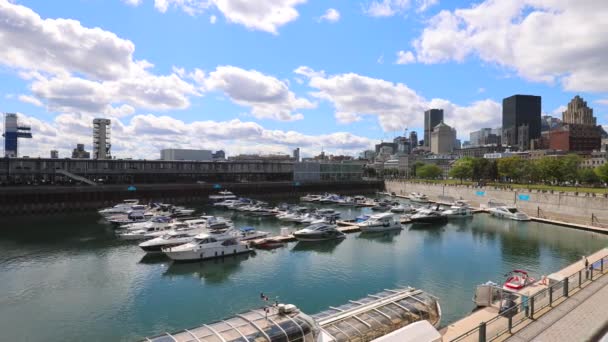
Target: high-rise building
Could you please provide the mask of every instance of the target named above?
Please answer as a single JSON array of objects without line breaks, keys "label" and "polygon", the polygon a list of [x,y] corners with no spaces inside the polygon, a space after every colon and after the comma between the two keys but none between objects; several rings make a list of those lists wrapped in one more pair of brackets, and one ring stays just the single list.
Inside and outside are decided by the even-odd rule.
[{"label": "high-rise building", "polygon": [[424,112],[424,146],[428,148],[432,147],[431,146],[431,133],[436,126],[441,122],[442,122],[444,118],[444,114],[443,109],[431,109]]},{"label": "high-rise building", "polygon": [[219,150],[214,153],[212,153],[212,156],[213,160],[225,160],[226,158],[226,156],[225,151],[221,150]]},{"label": "high-rise building", "polygon": [[56,159],[60,158],[58,156],[58,151],[56,150],[51,150],[50,153],[50,158],[52,159]]},{"label": "high-rise building", "polygon": [[77,147],[73,150],[72,154],[72,158],[77,159],[90,159],[90,152],[86,151],[84,145],[85,144],[77,144]]},{"label": "high-rise building", "polygon": [[[522,149],[529,145],[529,140],[541,138],[541,97],[530,95],[514,95],[503,100],[502,127],[502,144],[509,146],[518,146]],[[518,137],[521,131],[522,137]]]},{"label": "high-rise building", "polygon": [[299,162],[300,160],[300,148],[297,148],[293,150],[293,158],[295,162]]},{"label": "high-rise building", "polygon": [[456,130],[451,127],[447,125],[441,120],[440,123],[434,127],[431,133],[431,152],[435,154],[449,154],[453,152],[456,139]]},{"label": "high-rise building", "polygon": [[593,109],[587,106],[587,102],[583,100],[580,96],[577,95],[568,103],[567,110],[563,112],[563,123],[568,124],[596,125],[596,119],[593,115]]},{"label": "high-rise building", "polygon": [[13,113],[5,113],[5,127],[3,136],[5,139],[5,157],[9,157],[14,158],[18,157],[18,138],[32,138],[31,129],[29,126],[24,126],[18,124],[17,114]]},{"label": "high-rise building", "polygon": [[93,121],[93,159],[111,159],[111,142],[110,138],[111,128],[111,120],[102,118],[95,118]]},{"label": "high-rise building", "polygon": [[417,132],[415,131],[411,131],[409,137],[410,142],[412,149],[418,146],[419,140],[418,142]]}]

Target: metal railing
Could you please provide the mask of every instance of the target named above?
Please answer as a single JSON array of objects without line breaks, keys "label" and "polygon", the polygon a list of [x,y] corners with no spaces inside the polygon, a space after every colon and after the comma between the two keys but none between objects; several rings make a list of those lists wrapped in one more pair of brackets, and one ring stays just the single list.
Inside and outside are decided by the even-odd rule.
[{"label": "metal railing", "polygon": [[505,334],[511,334],[513,328],[528,320],[533,320],[536,314],[544,310],[548,311],[552,310],[555,302],[562,298],[567,298],[575,289],[579,289],[608,272],[608,254],[597,261],[590,264],[588,268],[581,268],[578,271],[558,282],[553,284],[529,297],[522,296],[521,301],[510,308],[501,312],[496,316],[486,322],[481,322],[478,326],[451,340],[451,342],[464,341],[474,341],[483,342],[492,341],[497,339]]}]

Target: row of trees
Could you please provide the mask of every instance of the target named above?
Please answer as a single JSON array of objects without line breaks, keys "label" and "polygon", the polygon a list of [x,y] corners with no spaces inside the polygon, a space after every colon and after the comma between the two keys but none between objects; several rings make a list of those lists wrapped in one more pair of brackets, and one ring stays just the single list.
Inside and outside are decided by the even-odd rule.
[{"label": "row of trees", "polygon": [[484,180],[502,180],[512,182],[541,183],[560,184],[565,183],[574,184],[578,183],[591,184],[608,183],[608,163],[593,169],[580,167],[582,158],[574,153],[563,157],[545,157],[535,160],[528,160],[517,157],[502,158],[497,160],[489,160],[482,158],[474,158],[466,157],[456,161],[450,171],[449,176],[456,179],[477,181]]}]

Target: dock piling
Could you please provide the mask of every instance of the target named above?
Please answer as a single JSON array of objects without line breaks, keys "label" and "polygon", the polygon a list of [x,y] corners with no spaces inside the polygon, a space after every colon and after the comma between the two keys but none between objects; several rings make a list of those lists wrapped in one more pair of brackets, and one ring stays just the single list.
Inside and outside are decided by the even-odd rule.
[{"label": "dock piling", "polygon": [[479,326],[478,334],[478,341],[481,342],[486,342],[486,324],[485,322],[481,322]]},{"label": "dock piling", "polygon": [[563,281],[563,294],[566,299],[569,295],[569,290],[568,288],[569,284],[568,279],[566,276]]}]

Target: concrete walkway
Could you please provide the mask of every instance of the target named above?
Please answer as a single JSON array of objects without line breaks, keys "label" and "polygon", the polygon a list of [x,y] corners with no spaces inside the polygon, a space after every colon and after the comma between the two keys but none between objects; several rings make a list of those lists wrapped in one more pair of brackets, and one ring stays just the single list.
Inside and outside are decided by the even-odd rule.
[{"label": "concrete walkway", "polygon": [[608,323],[608,276],[604,275],[571,296],[566,300],[512,336],[507,340],[512,342],[535,341],[541,342],[580,341],[589,341],[603,329]]}]

